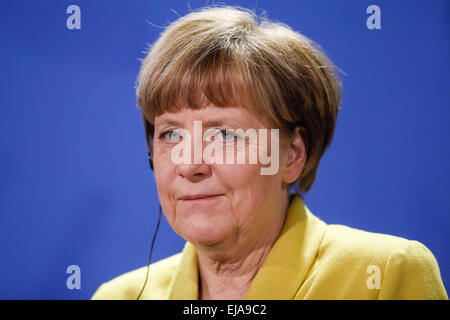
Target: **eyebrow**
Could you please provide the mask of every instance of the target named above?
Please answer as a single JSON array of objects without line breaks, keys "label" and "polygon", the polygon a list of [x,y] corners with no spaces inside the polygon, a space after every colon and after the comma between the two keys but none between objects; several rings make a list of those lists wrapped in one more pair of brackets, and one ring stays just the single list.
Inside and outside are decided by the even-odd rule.
[{"label": "eyebrow", "polygon": [[166,119],[166,120],[161,121],[160,126],[165,125],[173,126],[177,127],[181,126],[181,123],[175,120],[170,119]]},{"label": "eyebrow", "polygon": [[[231,128],[242,128],[244,127],[240,121],[236,120],[222,120],[218,119],[220,120],[205,120],[207,121],[199,120],[193,120],[196,121],[202,121],[202,126],[205,127],[209,128],[210,127],[214,127],[227,126]],[[165,125],[177,127],[182,127],[183,123],[176,120],[170,119],[165,119],[167,120],[162,120],[159,126],[165,126]]]}]

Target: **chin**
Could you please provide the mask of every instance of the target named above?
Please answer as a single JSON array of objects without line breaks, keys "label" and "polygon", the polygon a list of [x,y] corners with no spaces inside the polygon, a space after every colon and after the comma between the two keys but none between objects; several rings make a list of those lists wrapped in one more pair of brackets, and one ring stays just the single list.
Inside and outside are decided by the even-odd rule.
[{"label": "chin", "polygon": [[231,237],[233,233],[232,229],[226,226],[226,224],[215,223],[204,221],[197,221],[197,223],[193,223],[185,225],[187,227],[180,230],[179,235],[188,241],[195,245],[212,246],[217,245],[225,241]]}]

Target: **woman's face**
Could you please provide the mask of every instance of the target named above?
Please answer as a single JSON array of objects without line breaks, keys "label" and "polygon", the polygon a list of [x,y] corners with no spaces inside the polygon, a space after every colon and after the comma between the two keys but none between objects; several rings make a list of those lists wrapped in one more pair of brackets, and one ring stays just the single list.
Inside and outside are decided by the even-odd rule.
[{"label": "woman's face", "polygon": [[[280,143],[278,153],[274,143],[280,142],[272,136],[268,123],[245,108],[239,107],[219,108],[212,105],[196,110],[185,108],[175,113],[165,113],[155,118],[155,129],[153,141],[153,152],[154,172],[161,206],[169,223],[177,234],[194,244],[213,245],[228,241],[232,243],[242,237],[248,241],[253,241],[265,233],[279,217],[274,217],[274,213],[278,213],[280,205],[287,198],[286,185],[283,181],[283,170],[286,163],[286,152]],[[238,140],[243,141],[241,136],[235,136],[231,130],[241,129],[245,131],[249,129],[267,129],[268,154],[272,151],[277,158],[279,167],[274,174],[266,175],[261,174],[261,169],[270,165],[260,163],[260,156],[257,151],[262,145],[260,137],[244,139],[245,143],[238,144]],[[208,162],[202,156],[210,143],[216,143],[218,151],[221,147],[224,154],[232,152],[234,161],[220,164]],[[181,163],[174,161],[173,150],[181,142],[191,149],[188,163]],[[256,150],[257,158],[256,164],[249,162],[249,153]],[[196,160],[195,149],[201,145],[203,151],[200,155],[200,161]],[[237,156],[246,152],[245,163],[237,163]],[[186,156],[188,151],[178,148],[176,154]],[[185,133],[180,139],[180,131]],[[186,136],[186,132],[190,135],[190,140]],[[199,127],[202,132],[198,134]]]}]

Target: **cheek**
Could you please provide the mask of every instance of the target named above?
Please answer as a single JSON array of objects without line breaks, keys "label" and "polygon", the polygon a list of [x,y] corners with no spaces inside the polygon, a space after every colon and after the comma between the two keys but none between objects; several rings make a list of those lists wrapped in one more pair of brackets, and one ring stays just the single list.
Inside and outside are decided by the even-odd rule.
[{"label": "cheek", "polygon": [[228,190],[228,198],[232,215],[236,225],[243,229],[252,228],[265,220],[261,218],[261,214],[265,216],[269,212],[273,212],[273,201],[277,202],[280,188],[280,178],[276,175],[260,175],[260,166],[256,165],[225,165],[220,168],[216,168],[216,172],[219,180]]},{"label": "cheek", "polygon": [[158,196],[161,205],[166,218],[170,221],[174,215],[174,210],[176,204],[172,194],[173,184],[175,180],[176,172],[176,166],[170,161],[170,157],[168,160],[161,154],[155,154],[154,159],[154,175],[157,188]]},{"label": "cheek", "polygon": [[163,189],[169,185],[172,180],[173,182],[174,175],[176,171],[175,165],[172,163],[171,159],[170,148],[165,147],[161,147],[158,143],[155,143],[153,151],[153,159],[154,173],[155,179],[158,189],[161,187]]},{"label": "cheek", "polygon": [[215,171],[219,179],[232,193],[236,197],[250,200],[259,197],[267,197],[267,191],[276,188],[280,180],[279,174],[273,175],[261,175],[261,168],[259,165],[239,164],[233,165],[223,165],[215,167]]},{"label": "cheek", "polygon": [[259,174],[259,169],[257,165],[239,164],[228,164],[224,165],[217,165],[214,169],[215,173],[219,176],[221,181],[223,181],[232,188],[234,187],[236,188],[242,185],[246,185],[250,181],[258,178]]},{"label": "cheek", "polygon": [[167,170],[167,168],[161,167],[157,168],[155,168],[155,180],[159,195],[165,197],[167,197],[167,195],[170,189],[171,183],[172,180],[173,182],[173,177],[171,177],[171,170]]},{"label": "cheek", "polygon": [[175,170],[174,166],[171,163],[157,157],[155,157],[154,160],[154,173],[156,184],[159,192],[160,191],[166,191],[168,187],[171,183],[171,181],[173,181]]}]

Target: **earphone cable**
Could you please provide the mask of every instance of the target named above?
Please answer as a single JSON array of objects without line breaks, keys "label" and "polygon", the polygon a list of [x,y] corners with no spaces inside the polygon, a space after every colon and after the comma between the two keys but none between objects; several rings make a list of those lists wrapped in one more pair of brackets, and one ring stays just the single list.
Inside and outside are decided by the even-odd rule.
[{"label": "earphone cable", "polygon": [[146,276],[144,284],[136,300],[139,300],[147,284],[148,280],[149,271],[151,262],[152,253],[156,237],[159,229],[161,217],[161,207],[159,204],[159,214],[157,223],[153,237],[150,250],[147,268]]}]

